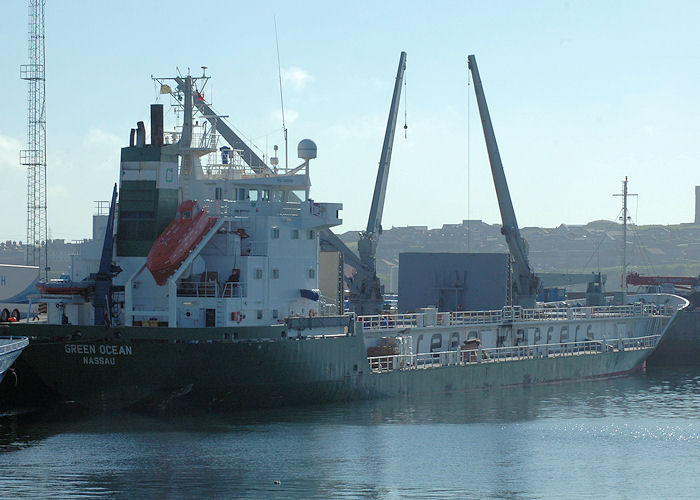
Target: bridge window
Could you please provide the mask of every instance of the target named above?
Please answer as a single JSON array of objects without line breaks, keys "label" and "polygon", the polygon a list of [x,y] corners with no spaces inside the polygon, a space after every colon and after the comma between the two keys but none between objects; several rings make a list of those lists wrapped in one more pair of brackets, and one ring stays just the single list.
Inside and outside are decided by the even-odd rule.
[{"label": "bridge window", "polygon": [[421,345],[424,337],[423,334],[420,334],[417,339],[416,346],[416,353],[421,353]]},{"label": "bridge window", "polygon": [[255,279],[262,279],[263,275],[263,270],[260,268],[256,268],[255,271],[254,275]]},{"label": "bridge window", "polygon": [[272,318],[274,319],[278,319],[279,315],[278,309],[273,309],[272,312]]},{"label": "bridge window", "polygon": [[272,271],[272,279],[278,279],[279,277],[279,269],[277,268],[273,268]]},{"label": "bridge window", "polygon": [[581,328],[581,325],[577,325],[575,331],[574,337],[574,341],[578,341],[579,340],[579,336]]},{"label": "bridge window", "polygon": [[541,340],[541,332],[540,328],[535,328],[534,337],[534,341],[535,343],[539,343]]},{"label": "bridge window", "polygon": [[450,346],[451,349],[456,349],[459,345],[459,333],[454,331],[451,335],[451,339]]},{"label": "bridge window", "polygon": [[546,342],[547,344],[552,343],[552,338],[554,330],[554,327],[549,327],[547,331],[547,337]]},{"label": "bridge window", "polygon": [[220,187],[216,187],[215,190],[215,199],[217,200],[221,200],[222,198],[222,188]]},{"label": "bridge window", "polygon": [[263,317],[263,311],[261,310],[257,310],[257,319],[262,319]]},{"label": "bridge window", "polygon": [[273,227],[271,233],[271,237],[274,239],[278,239],[280,235],[279,227]]},{"label": "bridge window", "polygon": [[471,331],[470,330],[467,336],[467,339],[474,339],[478,338],[478,332],[474,330]]}]

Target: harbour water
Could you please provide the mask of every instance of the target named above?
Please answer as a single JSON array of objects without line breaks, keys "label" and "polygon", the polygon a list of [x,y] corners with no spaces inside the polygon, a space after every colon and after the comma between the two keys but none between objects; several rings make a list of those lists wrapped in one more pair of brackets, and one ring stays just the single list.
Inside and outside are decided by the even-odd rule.
[{"label": "harbour water", "polygon": [[393,400],[218,414],[200,413],[183,415],[89,414],[66,403],[42,412],[14,412],[0,417],[0,497],[63,498],[99,497],[114,498],[612,498],[697,498],[700,485],[700,368],[660,369],[621,379],[518,388],[409,400]]}]

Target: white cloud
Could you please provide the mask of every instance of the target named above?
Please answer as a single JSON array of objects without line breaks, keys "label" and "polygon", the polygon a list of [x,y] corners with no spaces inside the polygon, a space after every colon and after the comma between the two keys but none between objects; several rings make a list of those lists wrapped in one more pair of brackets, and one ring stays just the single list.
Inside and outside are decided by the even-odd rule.
[{"label": "white cloud", "polygon": [[[299,118],[299,114],[296,110],[292,109],[285,109],[284,116],[286,125],[288,126],[293,123]],[[281,126],[282,120],[282,114],[280,109],[271,113],[271,118],[275,123],[279,123]]]},{"label": "white cloud", "polygon": [[283,83],[290,85],[293,90],[300,91],[304,89],[308,83],[313,81],[314,77],[305,70],[297,67],[293,67],[281,70]]},{"label": "white cloud", "polygon": [[329,127],[329,131],[332,137],[336,137],[345,140],[356,139],[381,141],[383,137],[386,125],[386,119],[378,114],[373,115],[365,115],[354,117],[348,122],[337,122]]},{"label": "white cloud", "polygon": [[0,180],[0,198],[5,215],[0,230],[0,241],[11,240],[25,240],[26,234],[26,195],[27,191],[26,168],[19,163],[19,152],[22,147],[22,142],[18,139],[0,134]]},{"label": "white cloud", "polygon": [[19,161],[19,152],[21,148],[21,142],[17,139],[0,134],[0,168],[4,169],[6,168],[21,167]]},{"label": "white cloud", "polygon": [[123,141],[115,135],[101,130],[92,128],[88,131],[83,141],[83,146],[87,148],[106,148],[110,151],[119,151]]},{"label": "white cloud", "polygon": [[91,215],[95,209],[95,200],[108,200],[114,182],[118,179],[120,155],[120,149],[127,140],[98,128],[92,128],[84,131],[82,137],[74,143],[62,144],[60,149],[50,151],[47,174],[48,214],[52,235],[57,238],[76,239],[91,237]]}]

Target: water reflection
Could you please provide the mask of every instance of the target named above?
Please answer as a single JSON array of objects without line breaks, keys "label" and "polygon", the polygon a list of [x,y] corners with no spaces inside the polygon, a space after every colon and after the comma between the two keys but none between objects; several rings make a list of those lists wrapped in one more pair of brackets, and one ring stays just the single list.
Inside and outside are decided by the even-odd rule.
[{"label": "water reflection", "polygon": [[336,498],[452,498],[570,496],[590,490],[592,477],[612,496],[634,496],[643,493],[641,475],[655,469],[655,482],[664,484],[669,494],[682,495],[695,474],[688,472],[687,479],[672,484],[663,474],[676,477],[699,458],[700,369],[650,371],[645,375],[614,380],[560,384],[428,397],[223,413],[198,412],[159,416],[124,413],[94,415],[67,404],[45,411],[0,415],[0,466],[5,472],[0,480],[0,489],[27,496],[56,496],[67,498],[86,496],[155,497]]}]

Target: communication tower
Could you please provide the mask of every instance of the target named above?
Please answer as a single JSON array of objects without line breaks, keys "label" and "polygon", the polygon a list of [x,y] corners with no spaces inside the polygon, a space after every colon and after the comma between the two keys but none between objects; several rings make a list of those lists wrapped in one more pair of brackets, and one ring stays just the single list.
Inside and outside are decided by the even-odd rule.
[{"label": "communication tower", "polygon": [[28,7],[28,63],[20,66],[20,78],[28,81],[27,114],[27,149],[20,150],[20,163],[27,167],[27,217],[26,260],[28,265],[34,265],[48,273],[47,210],[46,183],[46,125],[45,92],[45,27],[44,16],[45,0],[28,0]]}]

